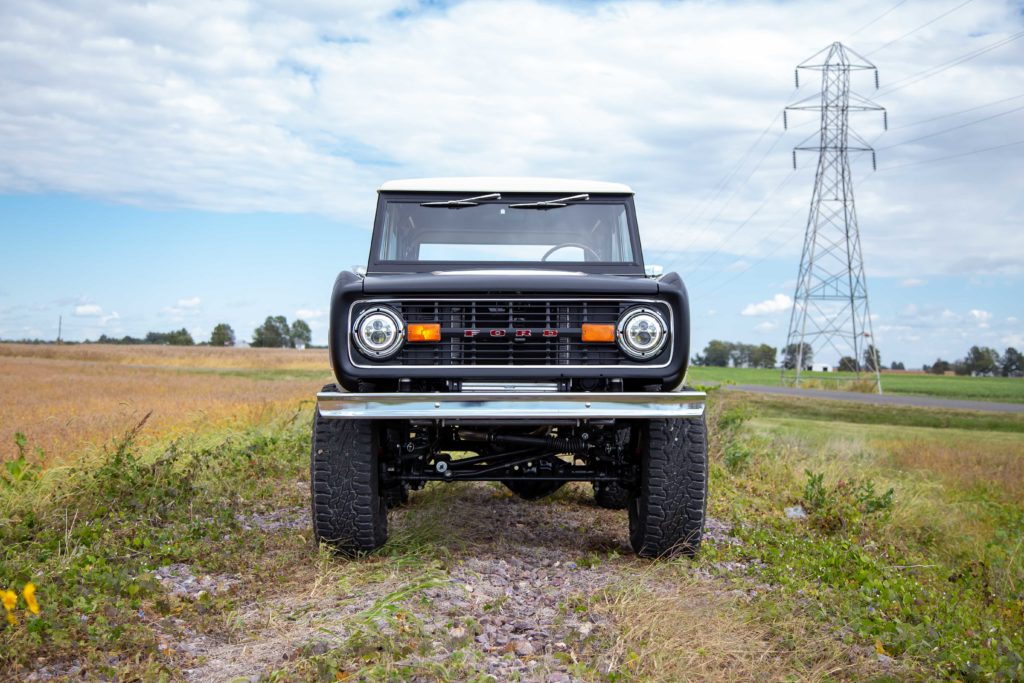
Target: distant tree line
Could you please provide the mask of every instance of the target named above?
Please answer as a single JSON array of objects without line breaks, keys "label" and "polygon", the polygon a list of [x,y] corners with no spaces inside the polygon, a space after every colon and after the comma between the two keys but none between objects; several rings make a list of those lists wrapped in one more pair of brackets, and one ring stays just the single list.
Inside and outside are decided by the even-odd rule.
[{"label": "distant tree line", "polygon": [[[303,319],[297,319],[289,324],[285,316],[268,316],[263,324],[254,330],[251,347],[293,348],[310,345],[312,340],[311,328]],[[190,346],[197,344],[186,328],[169,332],[148,332],[144,338],[133,337],[129,335],[119,338],[102,335],[95,343],[110,344],[140,344]],[[236,346],[236,335],[232,327],[226,323],[219,323],[213,329],[209,342],[200,342],[214,346]]]},{"label": "distant tree line", "polygon": [[[701,353],[693,357],[690,362],[695,366],[765,368],[776,368],[778,361],[778,349],[766,344],[756,345],[718,340],[711,340]],[[801,362],[804,369],[809,369],[813,366],[814,354],[811,345],[806,342],[802,344],[790,344],[783,348],[782,368],[792,370]],[[837,369],[841,371],[857,372],[862,371],[874,371],[876,366],[882,370],[881,353],[872,345],[868,345],[863,354],[863,360],[860,366],[852,356],[846,356],[840,359]],[[891,369],[903,370],[906,366],[901,362],[892,362]]]},{"label": "distant tree line", "polygon": [[143,338],[137,338],[127,335],[121,338],[108,337],[106,334],[100,336],[96,343],[107,344],[141,344],[164,345],[191,346],[195,344],[194,340],[190,333],[184,328],[169,332],[150,332]]},{"label": "distant tree line", "polygon": [[776,366],[777,348],[766,344],[757,345],[717,340],[711,340],[701,353],[693,357],[692,362],[696,366],[735,367],[772,368]]},{"label": "distant tree line", "polygon": [[1019,351],[1013,347],[1008,347],[1001,356],[994,348],[986,347],[972,346],[964,358],[951,362],[939,358],[932,364],[923,366],[923,371],[935,374],[944,374],[951,371],[958,375],[1000,375],[1006,377],[1019,377],[1024,376],[1024,359]]}]

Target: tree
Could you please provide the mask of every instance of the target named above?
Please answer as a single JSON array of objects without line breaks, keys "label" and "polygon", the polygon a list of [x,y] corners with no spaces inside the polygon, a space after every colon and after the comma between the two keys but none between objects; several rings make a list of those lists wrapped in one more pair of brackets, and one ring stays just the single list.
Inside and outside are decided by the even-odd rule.
[{"label": "tree", "polygon": [[873,344],[869,344],[865,349],[863,354],[864,362],[864,366],[867,371],[873,372],[881,369],[881,355]]},{"label": "tree", "polygon": [[856,359],[851,356],[844,356],[839,360],[838,367],[838,371],[849,372],[858,372],[859,370]]},{"label": "tree", "polygon": [[953,369],[951,363],[940,358],[939,358],[930,366],[924,366],[924,371],[932,374],[941,375]]},{"label": "tree", "polygon": [[987,347],[972,346],[963,362],[966,370],[965,374],[976,373],[981,374],[998,373],[1000,370],[1000,360],[998,352],[994,349]]},{"label": "tree", "polygon": [[308,324],[304,321],[300,319],[296,319],[291,325],[290,334],[290,344],[294,349],[300,342],[304,346],[308,346],[311,342],[312,333]]},{"label": "tree", "polygon": [[231,326],[226,323],[220,323],[213,329],[210,340],[211,346],[235,346],[235,334]]},{"label": "tree", "polygon": [[151,344],[159,344],[180,345],[187,346],[194,345],[194,341],[187,329],[183,328],[182,329],[166,333],[152,332],[147,333],[144,343]]},{"label": "tree", "polygon": [[[786,369],[796,369],[798,358],[802,355],[802,361],[803,369],[809,368],[813,363],[813,349],[809,343],[805,342],[801,344],[791,344],[785,347],[783,366]],[[802,354],[800,354],[802,345]]]},{"label": "tree", "polygon": [[903,362],[892,361],[890,368],[892,370],[905,370],[905,366]]},{"label": "tree", "polygon": [[752,364],[752,357],[755,347],[752,345],[741,343],[732,343],[729,355],[734,367],[750,367]]},{"label": "tree", "polygon": [[774,368],[777,361],[777,349],[767,344],[761,344],[752,349],[750,361],[752,366],[756,368]]},{"label": "tree", "polygon": [[278,348],[291,346],[291,331],[285,316],[268,316],[263,324],[254,331],[252,345],[254,347],[267,347]]},{"label": "tree", "polygon": [[1002,357],[1001,375],[1006,376],[1019,376],[1024,370],[1024,356],[1017,350],[1013,347],[1008,347]]},{"label": "tree", "polygon": [[733,345],[731,343],[719,340],[713,340],[705,347],[703,355],[704,364],[708,366],[725,367],[729,365],[730,357]]}]

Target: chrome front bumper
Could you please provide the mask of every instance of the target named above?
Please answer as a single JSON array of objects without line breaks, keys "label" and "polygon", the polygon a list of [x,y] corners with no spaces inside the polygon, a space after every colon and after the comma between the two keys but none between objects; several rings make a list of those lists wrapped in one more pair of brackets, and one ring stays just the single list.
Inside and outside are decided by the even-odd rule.
[{"label": "chrome front bumper", "polygon": [[694,391],[656,392],[560,392],[540,391],[524,392],[479,391],[444,393],[368,393],[322,392],[317,395],[319,413],[326,418],[349,419],[375,419],[502,420],[507,419],[540,421],[566,419],[630,419],[696,417],[703,415],[706,393]]}]

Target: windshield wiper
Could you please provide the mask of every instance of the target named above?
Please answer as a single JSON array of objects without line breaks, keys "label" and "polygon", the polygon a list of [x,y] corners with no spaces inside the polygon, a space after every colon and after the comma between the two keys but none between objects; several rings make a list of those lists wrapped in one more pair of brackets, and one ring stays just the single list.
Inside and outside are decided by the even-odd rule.
[{"label": "windshield wiper", "polygon": [[523,209],[546,209],[564,207],[568,205],[566,202],[578,200],[589,201],[589,194],[579,194],[561,198],[536,202],[515,204],[510,204],[508,208]]},{"label": "windshield wiper", "polygon": [[502,197],[498,192],[461,199],[436,201],[421,203],[420,206],[427,207],[436,207],[459,208],[470,206],[477,206],[479,202],[483,200],[499,199]]}]

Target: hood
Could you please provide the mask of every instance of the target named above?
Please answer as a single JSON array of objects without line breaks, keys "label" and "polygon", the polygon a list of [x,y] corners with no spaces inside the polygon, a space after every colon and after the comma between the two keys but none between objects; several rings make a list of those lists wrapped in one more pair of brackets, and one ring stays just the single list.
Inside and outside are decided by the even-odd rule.
[{"label": "hood", "polygon": [[363,292],[372,295],[408,294],[412,293],[424,295],[451,293],[480,295],[503,294],[534,294],[539,293],[560,296],[567,294],[606,294],[619,296],[654,295],[659,292],[658,282],[644,277],[588,274],[559,271],[536,271],[464,270],[431,273],[367,275],[363,282]]}]

